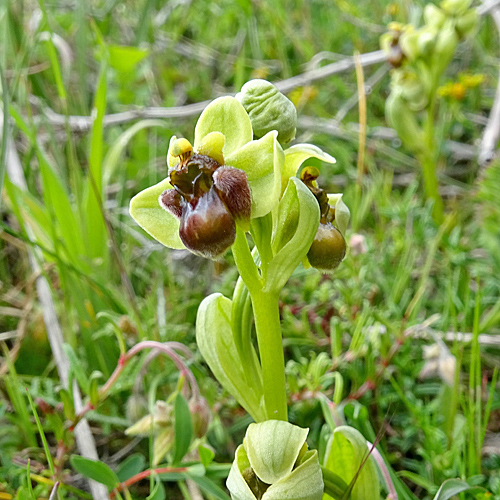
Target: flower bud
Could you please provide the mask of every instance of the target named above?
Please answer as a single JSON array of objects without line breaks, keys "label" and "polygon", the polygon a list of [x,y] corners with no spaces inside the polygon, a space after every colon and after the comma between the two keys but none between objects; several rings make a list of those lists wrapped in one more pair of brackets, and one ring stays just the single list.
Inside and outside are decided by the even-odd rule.
[{"label": "flower bud", "polygon": [[386,102],[385,112],[387,121],[390,126],[395,129],[399,137],[405,145],[407,147],[415,152],[421,151],[423,144],[423,133],[414,114],[409,107],[402,94],[400,87],[395,87],[389,96]]},{"label": "flower bud", "polygon": [[324,486],[317,451],[307,451],[306,437],[309,431],[283,421],[270,420],[257,424],[249,424],[243,444],[239,446],[226,483],[233,500],[318,500],[322,498]]},{"label": "flower bud", "polygon": [[453,57],[459,41],[453,22],[448,21],[440,31],[436,41],[435,50],[437,64],[441,71],[444,71]]},{"label": "flower bud", "polygon": [[205,398],[198,396],[190,399],[189,404],[189,408],[191,415],[193,426],[193,430],[196,437],[200,438],[205,435],[212,420],[212,414],[209,406]]},{"label": "flower bud", "polygon": [[308,261],[311,266],[323,272],[331,272],[337,268],[345,256],[346,250],[346,243],[344,237],[337,228],[330,223],[320,223],[315,237],[307,256]]},{"label": "flower bud", "polygon": [[470,6],[473,0],[445,0],[439,5],[445,13],[451,16],[457,16],[465,13]]},{"label": "flower bud", "polygon": [[425,5],[423,13],[424,19],[426,25],[435,28],[440,29],[443,25],[446,20],[446,14],[440,8],[433,4],[430,3]]},{"label": "flower bud", "polygon": [[269,132],[273,130],[278,131],[278,141],[282,144],[287,144],[295,137],[297,120],[295,105],[272,84],[265,80],[256,79],[246,83],[236,97],[242,104],[249,116],[252,124],[253,133],[256,138],[260,138],[264,136]]},{"label": "flower bud", "polygon": [[479,15],[476,10],[470,10],[456,20],[455,28],[458,35],[461,40],[466,37],[473,31],[477,24],[479,17]]}]

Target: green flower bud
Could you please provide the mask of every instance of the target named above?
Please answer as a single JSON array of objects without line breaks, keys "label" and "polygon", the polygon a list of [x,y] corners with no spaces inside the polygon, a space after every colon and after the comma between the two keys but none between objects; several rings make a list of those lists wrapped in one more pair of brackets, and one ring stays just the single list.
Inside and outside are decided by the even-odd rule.
[{"label": "green flower bud", "polygon": [[451,16],[458,16],[464,14],[469,8],[472,3],[472,0],[445,0],[439,5],[445,13]]},{"label": "green flower bud", "polygon": [[212,419],[212,414],[209,406],[205,398],[198,396],[190,399],[189,404],[189,408],[191,415],[193,425],[193,429],[195,436],[199,438],[203,437],[206,433]]},{"label": "green flower bud", "polygon": [[440,29],[443,25],[446,20],[446,16],[445,12],[433,4],[430,3],[425,5],[423,14],[426,25],[435,28]]},{"label": "green flower bud", "polygon": [[407,106],[413,111],[419,111],[425,108],[428,103],[428,94],[426,88],[420,76],[415,72],[406,70],[404,71],[400,71],[394,74],[393,79],[393,85],[398,87],[399,92],[406,102]]},{"label": "green flower bud", "polygon": [[459,41],[453,22],[448,21],[440,31],[436,41],[435,50],[436,61],[440,69],[443,70],[446,68],[453,57]]},{"label": "green flower bud", "polygon": [[236,455],[227,480],[227,485],[233,500],[321,500],[324,487],[321,470],[316,450],[307,452],[306,438],[309,431],[283,421],[269,420],[258,424],[250,424],[243,443],[236,451]]},{"label": "green flower bud", "polygon": [[420,48],[418,43],[419,31],[409,30],[402,34],[400,38],[399,43],[404,54],[408,59],[409,61],[413,61],[421,56]]},{"label": "green flower bud", "polygon": [[433,50],[435,46],[438,35],[438,29],[434,27],[426,27],[421,29],[416,32],[417,40],[417,44],[419,49],[420,57],[425,59],[431,55]]},{"label": "green flower bud", "polygon": [[399,137],[405,145],[407,147],[415,152],[421,151],[423,144],[423,131],[419,126],[416,117],[409,107],[401,92],[401,88],[395,87],[386,102],[385,112],[387,121],[390,126],[395,129]]},{"label": "green flower bud", "polygon": [[470,10],[464,14],[457,19],[455,27],[457,33],[460,39],[462,39],[466,37],[473,31],[477,24],[479,17],[479,15],[476,10]]},{"label": "green flower bud", "polygon": [[236,97],[242,104],[249,116],[252,124],[253,133],[256,138],[261,138],[271,131],[275,129],[278,133],[278,140],[282,145],[290,142],[295,137],[297,120],[295,105],[272,84],[265,80],[256,79],[246,83]]}]

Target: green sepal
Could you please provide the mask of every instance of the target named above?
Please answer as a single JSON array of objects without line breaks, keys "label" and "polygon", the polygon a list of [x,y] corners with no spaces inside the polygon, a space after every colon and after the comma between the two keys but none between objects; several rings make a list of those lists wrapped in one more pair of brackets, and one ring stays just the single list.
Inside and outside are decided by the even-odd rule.
[{"label": "green sepal", "polygon": [[[196,325],[196,339],[200,352],[218,381],[256,421],[265,420],[265,414],[263,398],[262,375],[257,355],[251,343],[239,352],[235,345],[235,341],[231,325],[232,301],[217,292],[205,298],[200,305],[197,316]],[[241,359],[244,355],[249,359]]]},{"label": "green sepal", "polygon": [[159,204],[158,198],[162,192],[172,187],[167,178],[159,183],[142,191],[132,198],[130,205],[130,213],[133,219],[147,232],[158,241],[169,248],[178,249],[183,249],[185,248],[179,237],[179,221],[175,216],[162,208]]},{"label": "green sepal", "polygon": [[233,500],[254,500],[258,498],[262,500],[320,500],[322,496],[324,487],[317,451],[306,451],[307,446],[305,441],[308,431],[284,421],[269,420],[258,424],[252,424],[248,427],[244,443],[237,448],[234,460],[226,484]]},{"label": "green sepal", "polygon": [[386,101],[385,113],[388,124],[395,129],[399,137],[405,146],[416,153],[421,152],[424,147],[424,135],[422,130],[418,123],[415,113],[411,111],[402,94],[400,88],[394,88]]},{"label": "green sepal", "polygon": [[350,211],[346,204],[343,201],[343,193],[336,193],[332,194],[327,194],[329,205],[335,207],[335,224],[343,236],[345,237],[345,235],[350,217]]},{"label": "green sepal", "polygon": [[250,424],[246,433],[244,444],[251,467],[260,479],[267,484],[274,484],[290,474],[295,464],[307,437],[309,430],[291,424],[287,422],[276,420],[269,420],[258,424]]},{"label": "green sepal", "polygon": [[[327,445],[325,456],[325,467],[336,474],[349,485],[353,480],[362,464],[364,464],[352,488],[350,500],[380,500],[380,487],[378,477],[374,460],[371,456],[364,462],[369,453],[367,442],[360,432],[354,428],[349,426],[340,426],[335,429]],[[332,498],[325,494],[324,500]]]},{"label": "green sepal", "polygon": [[306,453],[299,466],[293,470],[289,476],[270,486],[264,495],[262,500],[320,500],[323,495],[324,487],[321,469],[319,466],[318,454],[317,450],[311,450]]},{"label": "green sepal", "polygon": [[194,149],[197,150],[203,138],[212,132],[219,132],[223,134],[225,138],[223,153],[225,157],[237,150],[253,139],[253,134],[251,122],[249,117],[241,103],[233,97],[221,97],[216,99],[207,106],[201,115],[196,125],[195,132]]},{"label": "green sepal", "polygon": [[283,169],[281,191],[284,192],[287,186],[289,178],[295,176],[299,168],[305,160],[312,157],[317,158],[325,162],[333,164],[337,162],[334,158],[320,149],[320,148],[310,144],[297,144],[285,150],[285,164]]},{"label": "green sepal", "polygon": [[320,218],[320,209],[317,200],[308,188],[297,177],[292,177],[279,204],[272,244],[276,254],[268,266],[266,291],[280,291],[292,273],[308,252],[316,234]]},{"label": "green sepal", "polygon": [[281,193],[281,174],[285,161],[285,157],[282,149],[277,140],[277,131],[271,131],[259,140],[252,141],[246,144],[236,151],[226,156],[225,159],[227,165],[243,170],[247,175],[248,180],[252,196],[252,201],[251,218],[262,217],[271,211],[277,204]]}]

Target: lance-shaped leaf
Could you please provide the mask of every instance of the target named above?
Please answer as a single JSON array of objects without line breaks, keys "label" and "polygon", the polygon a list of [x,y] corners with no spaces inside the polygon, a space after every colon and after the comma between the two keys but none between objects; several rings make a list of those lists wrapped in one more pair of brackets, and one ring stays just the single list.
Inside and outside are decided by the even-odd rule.
[{"label": "lance-shaped leaf", "polygon": [[265,419],[265,412],[263,406],[262,374],[256,353],[251,343],[240,353],[248,359],[242,359],[235,345],[231,324],[231,317],[232,301],[220,294],[212,294],[203,300],[198,310],[196,325],[196,340],[201,353],[217,379],[221,384],[256,421],[261,421]]},{"label": "lance-shaped leaf", "polygon": [[167,178],[159,183],[138,193],[130,202],[130,213],[133,218],[144,230],[161,243],[170,248],[177,249],[181,249],[185,248],[179,237],[179,220],[172,214],[161,208],[158,199],[162,192],[172,187]]},{"label": "lance-shaped leaf", "polygon": [[291,177],[283,197],[279,202],[277,221],[273,238],[273,248],[276,253],[268,268],[267,283],[267,289],[281,290],[292,273],[306,255],[316,234],[320,218],[320,211],[318,202],[312,193],[298,178]]},{"label": "lance-shaped leaf", "polygon": [[201,142],[204,137],[213,132],[219,132],[224,135],[225,141],[223,151],[225,157],[226,157],[252,140],[253,136],[252,126],[249,117],[241,103],[233,97],[226,96],[216,99],[205,108],[196,125],[195,132],[194,149],[198,150]]},{"label": "lance-shaped leaf", "polygon": [[[362,465],[362,468],[358,475],[350,496],[350,500],[379,500],[380,496],[380,488],[374,460],[371,456],[368,457],[369,451],[366,440],[358,430],[348,426],[341,426],[336,428],[327,446],[325,457],[325,467],[339,476],[349,485]],[[330,499],[331,497],[325,494],[324,498]]]},{"label": "lance-shaped leaf", "polygon": [[230,154],[225,157],[226,164],[243,170],[247,175],[248,180],[252,195],[252,205],[251,218],[261,217],[270,212],[277,205],[281,192],[281,173],[283,168],[285,156],[282,149],[277,140],[277,131],[271,131],[262,138],[258,140],[249,142],[239,149]]},{"label": "lance-shaped leaf", "polygon": [[310,144],[297,144],[285,150],[285,163],[282,174],[282,192],[284,192],[287,186],[289,178],[295,176],[302,163],[307,159],[312,157],[317,158],[328,163],[336,163],[336,159],[315,146]]}]

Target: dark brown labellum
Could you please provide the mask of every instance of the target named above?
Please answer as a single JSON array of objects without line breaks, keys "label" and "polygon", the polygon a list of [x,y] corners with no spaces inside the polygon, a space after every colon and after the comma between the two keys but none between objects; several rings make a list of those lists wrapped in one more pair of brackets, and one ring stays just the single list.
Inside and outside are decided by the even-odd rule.
[{"label": "dark brown labellum", "polygon": [[185,203],[180,222],[179,235],[184,245],[192,252],[203,257],[214,259],[222,254],[234,243],[236,235],[236,228],[235,221],[233,217],[226,206],[219,197],[212,187],[208,193],[190,203]]},{"label": "dark brown labellum", "polygon": [[343,259],[346,252],[346,243],[344,238],[340,231],[330,223],[320,223],[317,232],[307,256],[307,258],[311,266],[323,272],[331,272],[336,269]]}]

